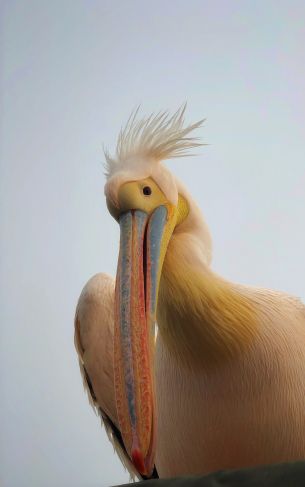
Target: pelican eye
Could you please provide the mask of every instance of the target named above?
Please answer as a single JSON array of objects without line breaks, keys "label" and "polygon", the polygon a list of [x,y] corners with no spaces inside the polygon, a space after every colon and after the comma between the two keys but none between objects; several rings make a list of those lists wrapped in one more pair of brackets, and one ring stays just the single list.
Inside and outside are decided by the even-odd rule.
[{"label": "pelican eye", "polygon": [[150,187],[149,186],[145,186],[143,189],[143,193],[146,197],[147,196],[151,195],[152,191]]}]

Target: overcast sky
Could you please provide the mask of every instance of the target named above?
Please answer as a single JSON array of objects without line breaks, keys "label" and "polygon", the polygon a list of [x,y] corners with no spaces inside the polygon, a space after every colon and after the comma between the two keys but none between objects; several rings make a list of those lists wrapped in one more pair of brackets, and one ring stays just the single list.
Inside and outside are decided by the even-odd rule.
[{"label": "overcast sky", "polygon": [[135,106],[141,102],[143,114],[162,109],[176,110],[184,101],[188,100],[187,121],[192,122],[206,116],[206,122],[199,134],[209,145],[199,150],[199,156],[169,162],[168,166],[183,180],[199,203],[210,227],[214,242],[214,269],[227,278],[243,283],[280,289],[305,298],[305,94],[305,1],[155,0],[93,1],[69,0],[0,0],[1,9],[0,70],[1,84],[0,197],[1,241],[0,245],[1,275],[0,313],[1,321],[0,369],[1,390],[0,483],[2,487],[102,487],[128,480],[83,392],[73,342],[73,319],[76,302],[84,283],[99,270],[115,274],[118,245],[118,227],[105,208],[102,143],[112,149],[119,129]]}]

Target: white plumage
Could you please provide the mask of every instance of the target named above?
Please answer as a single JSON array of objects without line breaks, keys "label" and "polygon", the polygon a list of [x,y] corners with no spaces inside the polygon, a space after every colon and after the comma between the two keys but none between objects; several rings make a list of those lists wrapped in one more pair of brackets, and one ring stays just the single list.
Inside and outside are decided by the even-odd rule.
[{"label": "white plumage", "polygon": [[[161,477],[205,473],[224,468],[238,468],[262,464],[305,459],[305,308],[301,301],[284,293],[235,284],[227,281],[214,273],[210,267],[211,257],[211,241],[209,232],[198,207],[182,184],[160,162],[167,157],[179,157],[200,143],[196,139],[186,137],[190,132],[201,125],[202,121],[184,128],[184,107],[170,118],[166,112],[137,122],[137,112],[133,115],[119,137],[115,159],[106,154],[108,176],[105,192],[109,208],[119,216],[122,212],[146,211],[150,217],[159,205],[168,207],[168,219],[171,225],[164,248],[164,263],[159,278],[157,315],[159,331],[154,352],[153,370],[156,400],[156,441],[155,464]],[[113,340],[115,317],[115,300],[114,281],[110,277],[100,274],[91,279],[81,294],[76,313],[76,344],[85,383],[94,406],[101,411],[111,439],[128,469],[134,473],[135,469],[129,459],[128,440],[121,437],[114,389]],[[143,197],[142,189],[148,185],[155,190]]]}]

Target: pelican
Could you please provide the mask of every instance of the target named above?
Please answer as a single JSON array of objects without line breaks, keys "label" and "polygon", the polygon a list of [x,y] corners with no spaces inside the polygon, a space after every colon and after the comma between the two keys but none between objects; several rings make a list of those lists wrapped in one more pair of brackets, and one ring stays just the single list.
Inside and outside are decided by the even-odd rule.
[{"label": "pelican", "polygon": [[105,195],[109,212],[120,225],[120,242],[116,280],[106,274],[97,274],[85,285],[78,302],[75,319],[75,342],[84,383],[91,403],[100,414],[109,436],[123,463],[131,473],[141,478],[204,474],[221,469],[239,468],[305,459],[305,307],[299,299],[281,292],[233,283],[216,274],[211,267],[212,246],[209,231],[199,208],[186,188],[163,164],[164,160],[187,155],[192,148],[202,145],[192,134],[204,121],[185,126],[185,106],[171,116],[166,111],[141,120],[137,112],[132,115],[119,135],[115,156],[105,151],[107,169]]}]

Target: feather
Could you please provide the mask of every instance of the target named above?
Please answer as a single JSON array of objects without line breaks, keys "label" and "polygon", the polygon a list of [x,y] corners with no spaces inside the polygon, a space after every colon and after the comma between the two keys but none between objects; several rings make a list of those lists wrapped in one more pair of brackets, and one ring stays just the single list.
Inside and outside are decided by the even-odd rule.
[{"label": "feather", "polygon": [[99,405],[96,398],[91,381],[84,365],[83,358],[84,349],[82,347],[80,335],[80,324],[76,310],[75,323],[75,331],[74,340],[75,346],[78,356],[80,371],[85,392],[86,392],[90,404],[96,415],[99,415],[101,421],[101,425],[104,426],[107,436],[113,447],[114,451],[118,456],[125,469],[129,472],[130,480],[135,482],[137,478],[142,478],[135,469],[129,458],[123,443],[121,435],[118,429],[107,414]]},{"label": "feather", "polygon": [[201,143],[197,137],[187,137],[192,131],[202,126],[204,119],[184,127],[184,116],[186,108],[186,103],[171,116],[168,111],[160,112],[156,114],[152,114],[146,118],[138,119],[139,107],[131,114],[124,128],[121,129],[118,138],[115,157],[111,157],[107,149],[103,149],[106,160],[105,170],[108,179],[118,170],[122,170],[122,166],[127,165],[130,158],[139,157],[143,159],[152,159],[158,162],[162,160],[173,158],[182,157],[188,154],[191,149],[205,144]]}]

